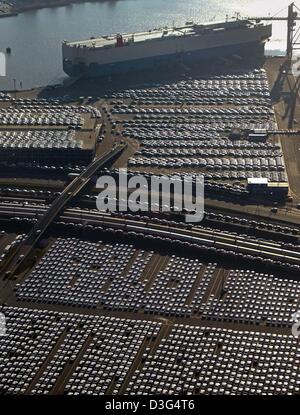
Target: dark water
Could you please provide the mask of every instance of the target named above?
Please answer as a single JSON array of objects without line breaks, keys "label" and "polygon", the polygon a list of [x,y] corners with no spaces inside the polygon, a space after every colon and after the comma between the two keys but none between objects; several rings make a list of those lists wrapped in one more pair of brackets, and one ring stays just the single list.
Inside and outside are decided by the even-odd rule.
[{"label": "dark water", "polygon": [[[0,89],[13,89],[13,78],[16,78],[16,84],[18,88],[21,80],[23,88],[30,88],[35,86],[61,82],[65,78],[62,68],[61,43],[64,39],[71,40],[83,39],[87,37],[120,32],[143,30],[168,25],[184,23],[192,18],[195,22],[201,22],[225,19],[227,13],[231,18],[237,10],[242,16],[251,15],[274,15],[289,4],[291,0],[222,0],[104,0],[98,2],[77,4],[65,7],[44,9],[25,13],[14,17],[0,19],[0,50],[5,51],[6,47],[10,47],[12,51],[11,55],[7,55],[7,76],[0,79]],[[267,46],[268,50],[285,51],[286,23],[274,23],[273,38]],[[287,14],[285,9],[280,15]]]}]

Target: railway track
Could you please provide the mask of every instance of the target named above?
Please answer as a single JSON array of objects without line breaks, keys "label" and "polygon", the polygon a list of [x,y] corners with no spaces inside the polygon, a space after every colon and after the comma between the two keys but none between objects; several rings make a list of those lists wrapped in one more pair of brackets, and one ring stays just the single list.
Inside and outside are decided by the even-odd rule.
[{"label": "railway track", "polygon": [[[66,208],[59,217],[59,220],[68,223],[80,224],[85,223],[86,225],[99,226],[123,231],[124,233],[131,232],[185,242],[231,252],[246,254],[256,257],[261,257],[275,261],[279,261],[300,266],[300,253],[297,245],[292,246],[282,242],[262,240],[245,235],[238,235],[218,230],[196,227],[192,227],[187,229],[170,224],[157,224],[150,221],[140,221],[129,219],[114,217],[107,213],[95,211],[89,211],[72,208]],[[42,205],[38,206],[33,205],[19,206],[13,206],[8,203],[0,203],[0,216],[9,218],[16,217],[37,219],[45,215],[47,207]]]}]

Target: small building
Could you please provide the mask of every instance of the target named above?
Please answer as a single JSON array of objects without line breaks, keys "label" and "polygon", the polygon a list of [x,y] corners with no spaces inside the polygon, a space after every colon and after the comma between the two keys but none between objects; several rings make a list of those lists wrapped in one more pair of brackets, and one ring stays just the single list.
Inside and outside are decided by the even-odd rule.
[{"label": "small building", "polygon": [[266,191],[267,191],[268,185],[268,179],[266,178],[248,178],[247,181],[247,190],[251,192],[252,193],[262,193]]},{"label": "small building", "polygon": [[268,136],[269,135],[265,134],[252,133],[248,135],[248,139],[249,141],[260,142],[266,141],[268,137]]},{"label": "small building", "polygon": [[269,182],[268,185],[268,193],[270,194],[271,198],[272,196],[277,199],[283,199],[287,197],[288,195],[289,190],[289,186],[287,182]]},{"label": "small building", "polygon": [[268,137],[268,131],[265,129],[254,129],[250,131],[249,130],[248,139],[250,141],[255,141],[257,142],[266,141]]},{"label": "small building", "polygon": [[279,200],[280,199],[284,199],[288,196],[289,188],[288,182],[274,182],[270,181],[266,178],[249,178],[247,181],[247,189],[251,195],[267,196],[266,197]]}]

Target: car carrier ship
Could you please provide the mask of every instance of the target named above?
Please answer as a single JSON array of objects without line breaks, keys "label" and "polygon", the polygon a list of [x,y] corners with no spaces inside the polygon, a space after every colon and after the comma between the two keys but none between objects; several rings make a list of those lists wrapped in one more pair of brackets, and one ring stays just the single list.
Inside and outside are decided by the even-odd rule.
[{"label": "car carrier ship", "polygon": [[244,56],[263,55],[265,43],[272,36],[272,26],[247,20],[236,20],[221,23],[205,24],[201,25],[188,22],[184,26],[150,30],[146,32],[110,35],[81,41],[70,42],[64,41],[62,46],[63,58],[63,70],[72,77],[85,76],[83,77],[104,76],[157,68],[179,64],[187,65],[217,58],[224,58],[234,55]]}]

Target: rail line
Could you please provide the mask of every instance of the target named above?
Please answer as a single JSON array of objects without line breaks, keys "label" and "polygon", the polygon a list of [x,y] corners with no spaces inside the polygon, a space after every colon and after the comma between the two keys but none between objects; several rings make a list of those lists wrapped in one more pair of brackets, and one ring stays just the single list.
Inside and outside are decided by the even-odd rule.
[{"label": "rail line", "polygon": [[[189,229],[180,228],[170,224],[157,224],[150,221],[139,221],[132,219],[113,217],[109,213],[83,210],[72,208],[66,208],[63,213],[59,216],[60,221],[64,221],[67,223],[82,224],[83,222],[87,225],[100,226],[125,232],[134,232],[152,236],[166,238],[177,241],[188,242],[192,244],[214,248],[225,251],[246,254],[257,257],[257,256],[282,262],[300,265],[300,253],[297,245],[292,246],[282,242],[278,242],[263,240],[248,236],[237,235],[222,231],[197,227],[192,227]],[[46,206],[28,206],[13,207],[8,204],[0,203],[0,216],[7,217],[33,218],[37,218],[44,215],[47,209]]]}]

